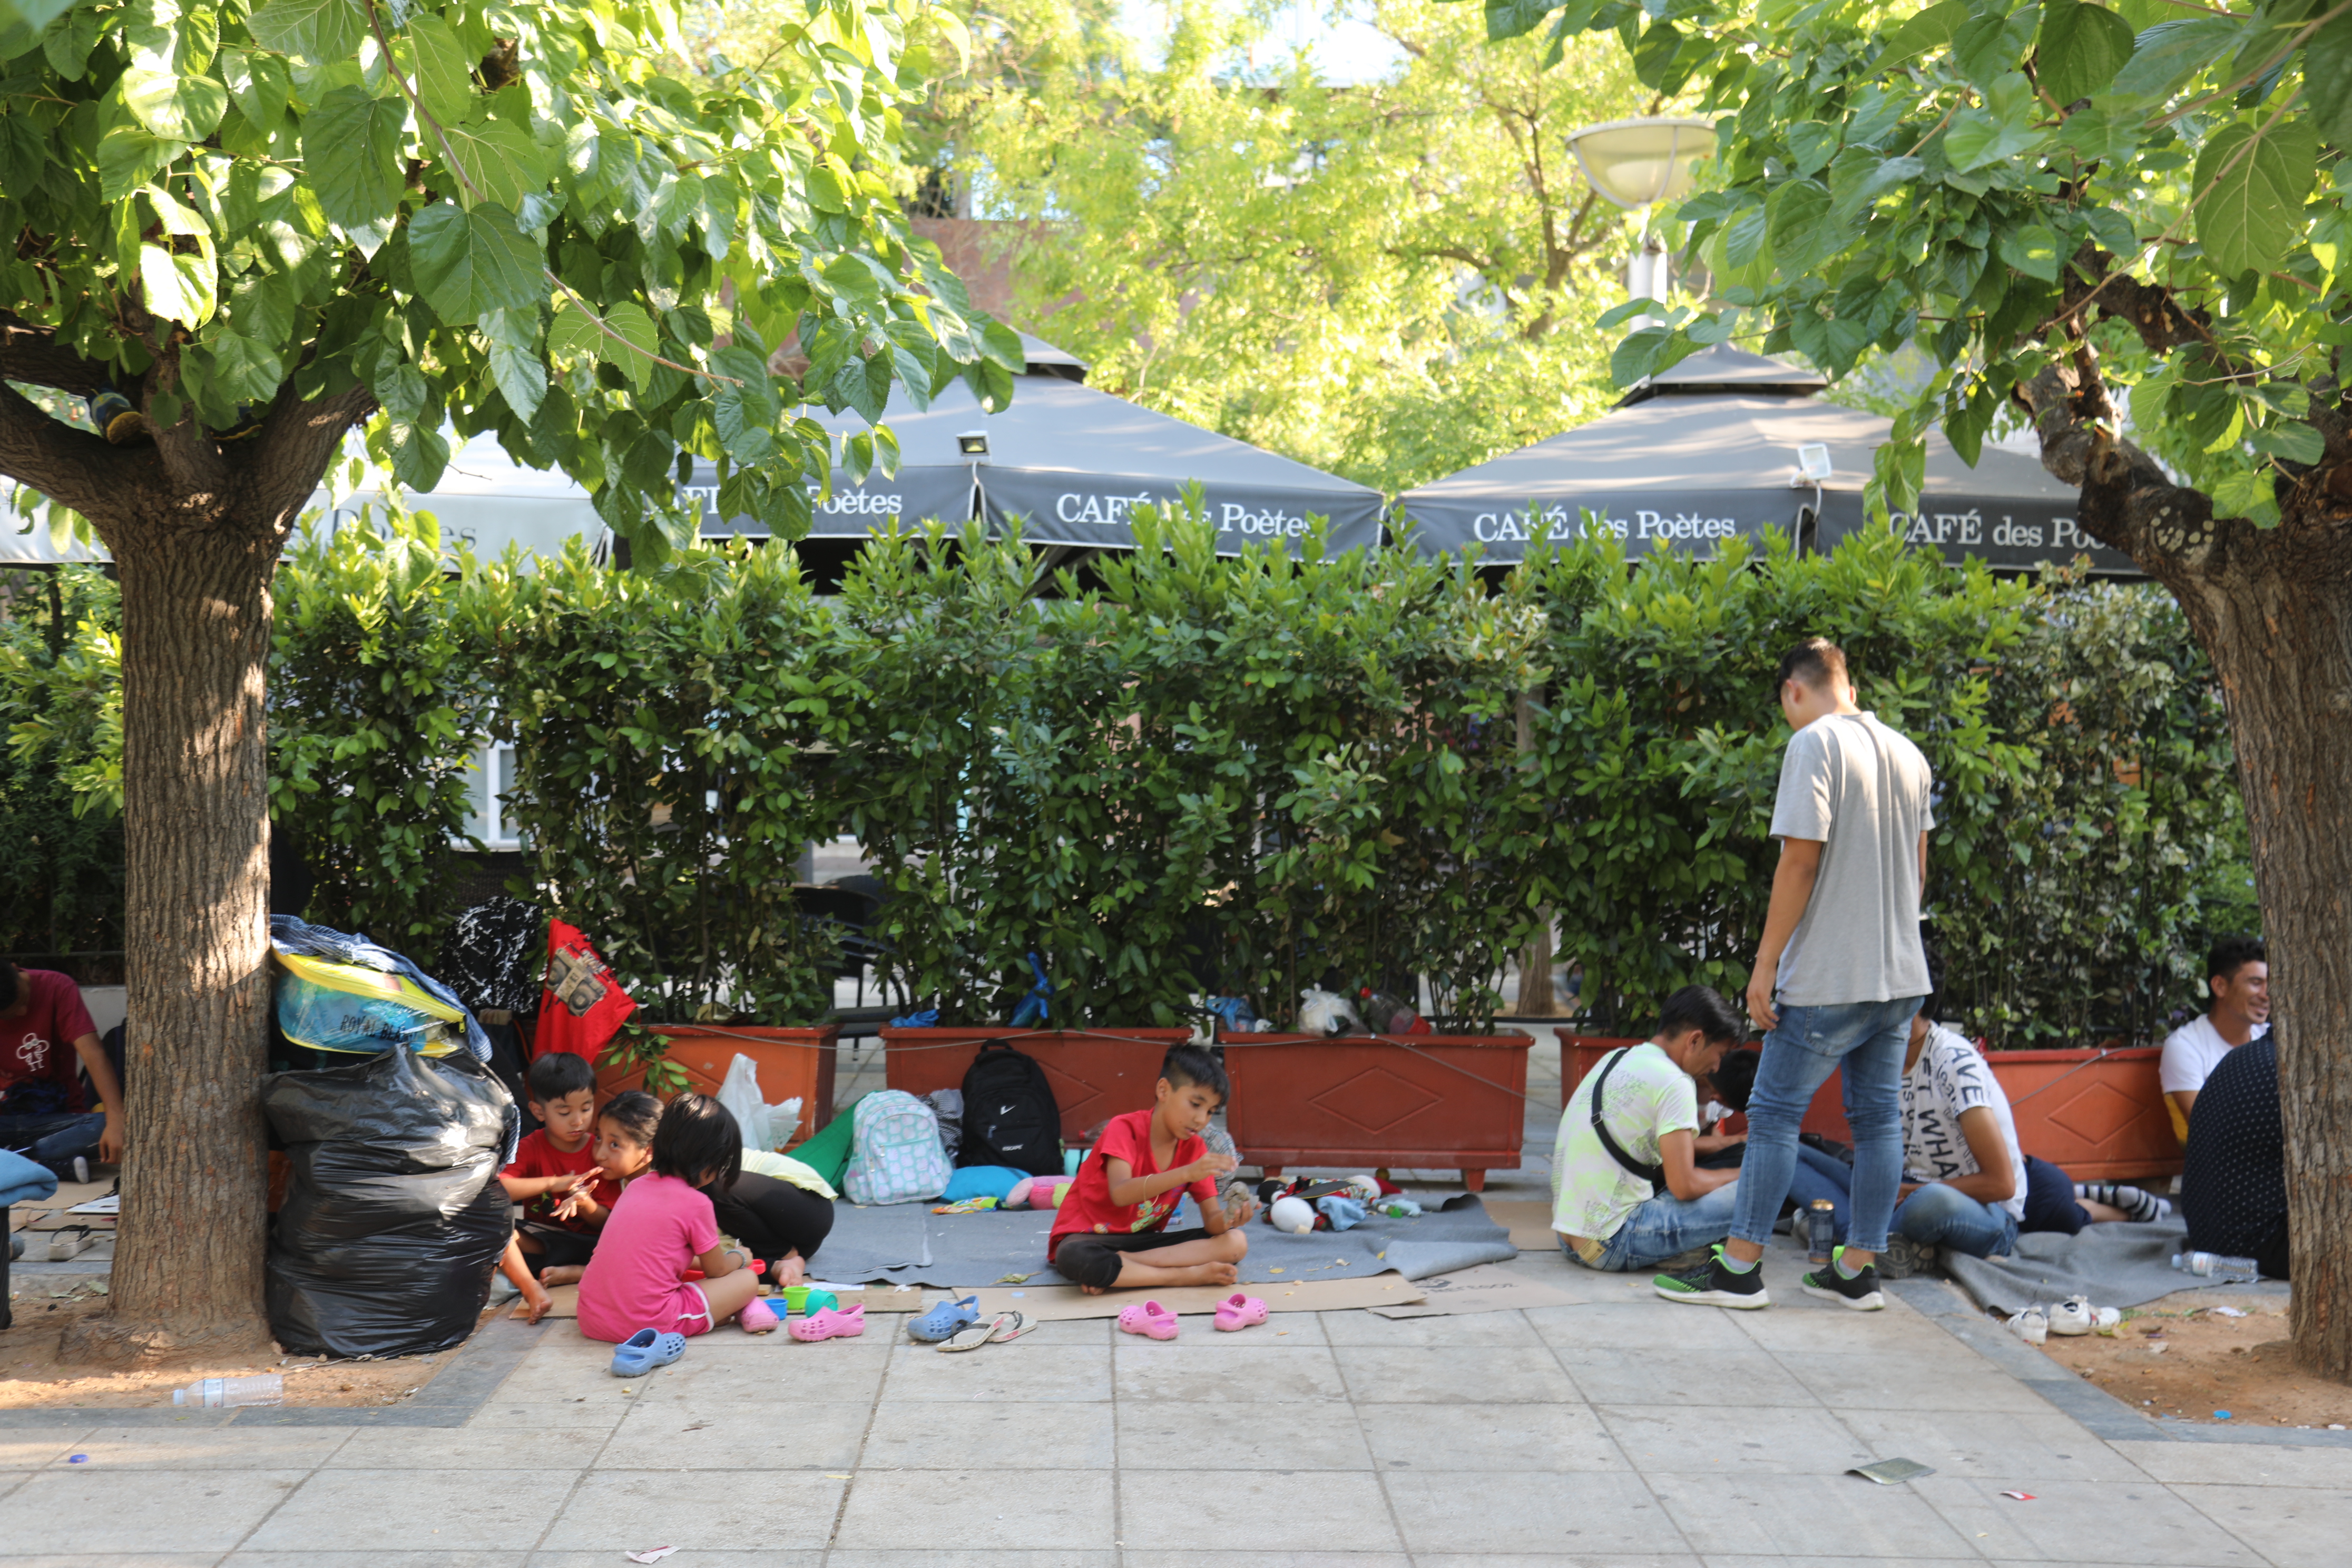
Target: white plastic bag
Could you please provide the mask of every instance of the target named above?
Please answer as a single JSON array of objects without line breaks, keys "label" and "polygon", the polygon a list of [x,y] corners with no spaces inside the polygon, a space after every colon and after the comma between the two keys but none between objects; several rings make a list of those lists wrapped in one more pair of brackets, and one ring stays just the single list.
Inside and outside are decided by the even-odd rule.
[{"label": "white plastic bag", "polygon": [[769,1115],[759,1089],[755,1063],[747,1056],[738,1052],[732,1058],[718,1096],[719,1102],[736,1118],[743,1146],[765,1150],[773,1150]]},{"label": "white plastic bag", "polygon": [[791,1144],[800,1126],[803,1105],[801,1097],[791,1097],[784,1101],[766,1107],[771,1142],[767,1147],[779,1152]]},{"label": "white plastic bag", "polygon": [[1327,1037],[1365,1033],[1364,1026],[1350,1003],[1343,996],[1311,986],[1302,992],[1297,1025],[1299,1033]]}]

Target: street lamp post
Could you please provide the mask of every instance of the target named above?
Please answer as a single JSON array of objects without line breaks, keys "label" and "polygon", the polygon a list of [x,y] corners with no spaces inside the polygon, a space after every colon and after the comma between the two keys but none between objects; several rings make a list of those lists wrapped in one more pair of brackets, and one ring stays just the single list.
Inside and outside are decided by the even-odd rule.
[{"label": "street lamp post", "polygon": [[1664,300],[1671,282],[1670,260],[1662,237],[1650,228],[1648,214],[1657,204],[1685,195],[1694,184],[1696,163],[1711,153],[1716,141],[1713,121],[1687,117],[1640,117],[1600,123],[1569,133],[1566,144],[1595,192],[1619,208],[1643,214],[1642,245],[1628,267],[1628,297]]}]

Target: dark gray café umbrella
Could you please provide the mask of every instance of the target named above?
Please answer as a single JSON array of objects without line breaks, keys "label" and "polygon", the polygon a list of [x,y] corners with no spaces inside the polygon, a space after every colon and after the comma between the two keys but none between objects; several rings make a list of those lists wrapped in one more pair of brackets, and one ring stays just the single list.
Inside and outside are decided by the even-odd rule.
[{"label": "dark gray caf\u00e9 umbrella", "polygon": [[[1769,526],[1827,549],[1864,524],[1863,496],[1876,449],[1891,437],[1891,421],[1821,401],[1822,377],[1767,358],[1720,346],[1700,353],[1647,383],[1617,408],[1584,426],[1407,492],[1398,500],[1399,528],[1431,553],[1482,545],[1485,559],[1501,563],[1523,560],[1533,539],[1567,542],[1580,536],[1586,509],[1634,555],[1656,549],[1710,552],[1721,540],[1753,539]],[[2008,569],[2089,554],[2101,575],[2138,575],[2127,556],[2090,541],[2074,521],[2078,496],[2028,457],[1988,446],[1970,469],[1937,431],[1928,440],[1922,502],[1916,515],[1900,518],[1911,542]],[[1818,482],[1802,471],[1802,447],[1825,448],[1813,456]]]},{"label": "dark gray caf\u00e9 umbrella", "polygon": [[[1172,503],[1190,481],[1201,484],[1208,519],[1217,526],[1219,553],[1238,553],[1244,544],[1283,539],[1296,553],[1311,513],[1329,519],[1328,547],[1335,551],[1380,541],[1383,501],[1379,492],[1084,385],[1081,362],[1024,333],[1029,365],[1008,408],[989,414],[960,382],[919,413],[896,391],[884,413],[902,454],[897,479],[836,485],[834,498],[818,507],[813,538],[860,539],[898,521],[910,528],[933,518],[957,523],[982,515],[993,534],[1017,515],[1030,542],[1083,548],[1132,548],[1129,514],[1141,502]],[[705,468],[687,489],[703,500],[703,536],[765,532],[751,520],[724,520],[716,513],[715,470]],[[815,417],[842,435],[866,428],[858,416],[817,414]],[[966,451],[971,437],[984,438],[985,452]]]}]

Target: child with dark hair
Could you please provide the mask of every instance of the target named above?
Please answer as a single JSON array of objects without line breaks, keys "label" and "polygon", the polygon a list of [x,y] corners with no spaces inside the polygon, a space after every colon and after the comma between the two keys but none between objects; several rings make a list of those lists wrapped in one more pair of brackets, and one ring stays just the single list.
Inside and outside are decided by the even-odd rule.
[{"label": "child with dark hair", "polygon": [[[690,1093],[677,1096],[664,1111],[650,1145],[650,1171],[631,1183],[625,1202],[614,1206],[579,1284],[579,1323],[586,1337],[619,1343],[644,1329],[697,1336],[738,1315],[757,1295],[757,1280],[747,1266],[751,1257],[740,1247],[722,1247],[710,1192],[730,1186],[740,1170],[742,1135],[731,1113],[711,1097]],[[689,1268],[699,1268],[705,1278],[697,1283],[681,1278]]]},{"label": "child with dark hair", "polygon": [[572,1283],[593,1250],[605,1215],[593,1191],[603,1173],[594,1157],[595,1096],[593,1068],[585,1058],[568,1053],[551,1053],[532,1061],[526,1076],[527,1103],[541,1127],[520,1140],[514,1159],[500,1173],[509,1198],[527,1207],[518,1229],[517,1244],[544,1285]]},{"label": "child with dark hair", "polygon": [[[1229,1213],[1218,1197],[1217,1180],[1235,1168],[1233,1157],[1210,1153],[1202,1134],[1230,1090],[1223,1066],[1203,1047],[1181,1043],[1168,1051],[1155,1089],[1155,1106],[1110,1119],[1056,1212],[1049,1241],[1048,1262],[1089,1295],[1123,1288],[1234,1283],[1248,1246],[1244,1227],[1255,1205],[1246,1201]],[[1164,1228],[1189,1190],[1203,1220],[1201,1226],[1172,1234]]]}]

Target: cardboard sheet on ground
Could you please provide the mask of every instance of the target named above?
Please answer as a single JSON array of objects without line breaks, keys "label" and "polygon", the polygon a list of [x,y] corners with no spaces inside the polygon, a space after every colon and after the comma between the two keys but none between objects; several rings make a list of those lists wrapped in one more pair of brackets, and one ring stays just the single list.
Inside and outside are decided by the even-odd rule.
[{"label": "cardboard sheet on ground", "polygon": [[1526,1308],[1576,1305],[1580,1298],[1539,1279],[1521,1274],[1503,1266],[1486,1265],[1425,1279],[1415,1283],[1425,1298],[1421,1302],[1374,1306],[1374,1313],[1392,1319],[1474,1314]]},{"label": "cardboard sheet on ground", "polygon": [[[824,1287],[833,1289],[844,1306],[863,1301],[869,1315],[890,1312],[912,1312],[919,1310],[925,1294],[920,1289],[899,1291],[887,1285],[867,1288],[835,1284]],[[578,1285],[572,1284],[551,1288],[553,1303],[546,1318],[576,1320],[578,1313]],[[527,1316],[520,1302],[517,1301],[508,1315],[519,1319]],[[768,1300],[782,1313],[783,1298],[772,1295]]]},{"label": "cardboard sheet on ground", "polygon": [[1512,1243],[1522,1251],[1544,1251],[1556,1249],[1558,1245],[1551,1226],[1552,1206],[1548,1203],[1527,1200],[1501,1200],[1486,1199],[1484,1204],[1489,1216],[1505,1227]]},{"label": "cardboard sheet on ground", "polygon": [[[1046,1266],[1045,1255],[1053,1218],[1051,1211],[1003,1211],[936,1216],[925,1203],[865,1207],[836,1204],[835,1226],[812,1265],[834,1279],[969,1289],[999,1285],[1043,1285],[1068,1283]],[[1465,1194],[1412,1219],[1370,1218],[1349,1231],[1288,1236],[1258,1220],[1249,1226],[1250,1251],[1239,1270],[1244,1284],[1296,1283],[1303,1279],[1363,1278],[1392,1270],[1410,1279],[1514,1258],[1517,1250],[1475,1196]],[[1168,1228],[1178,1231],[1197,1225],[1188,1198]]]},{"label": "cardboard sheet on ground", "polygon": [[[1149,1297],[1179,1315],[1212,1316],[1218,1303],[1234,1294],[1234,1287],[1192,1287],[1150,1290],[1121,1290],[1090,1297],[1072,1284],[982,1289],[975,1292],[982,1318],[1003,1310],[1017,1310],[1036,1321],[1063,1321],[1116,1317],[1121,1310]],[[1370,1277],[1244,1286],[1246,1293],[1265,1300],[1271,1312],[1334,1311],[1412,1303],[1423,1300],[1423,1287],[1391,1271]],[[944,1292],[922,1292],[929,1301],[937,1301]]]}]

